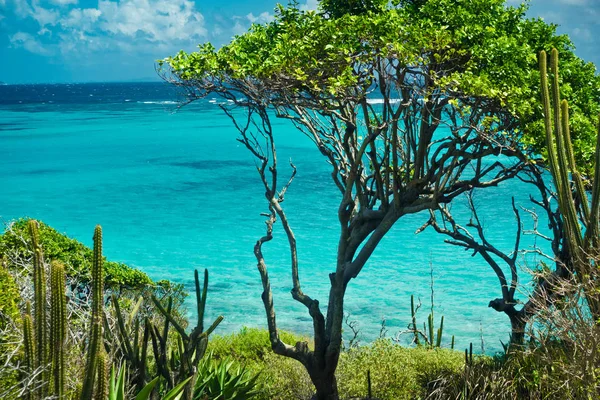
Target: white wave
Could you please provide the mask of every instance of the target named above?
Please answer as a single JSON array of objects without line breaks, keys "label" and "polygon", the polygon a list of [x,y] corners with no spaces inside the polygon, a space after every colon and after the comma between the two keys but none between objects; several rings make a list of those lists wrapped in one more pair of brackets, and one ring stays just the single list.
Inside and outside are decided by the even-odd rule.
[{"label": "white wave", "polygon": [[166,105],[170,105],[179,104],[175,101],[139,101],[136,103],[147,104],[157,104]]}]

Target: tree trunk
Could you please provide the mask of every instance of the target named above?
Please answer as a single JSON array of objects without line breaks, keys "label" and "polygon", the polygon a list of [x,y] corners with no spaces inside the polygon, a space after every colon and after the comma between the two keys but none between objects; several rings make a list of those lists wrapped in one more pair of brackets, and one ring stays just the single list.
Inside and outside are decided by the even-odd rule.
[{"label": "tree trunk", "polygon": [[309,371],[309,374],[314,385],[316,389],[316,393],[312,398],[312,400],[339,400],[338,388],[337,387],[337,382],[334,374],[327,374],[320,370],[318,371]]},{"label": "tree trunk", "polygon": [[511,345],[522,346],[524,343],[524,337],[525,333],[526,321],[518,314],[509,316],[511,324],[511,332],[510,343]]}]

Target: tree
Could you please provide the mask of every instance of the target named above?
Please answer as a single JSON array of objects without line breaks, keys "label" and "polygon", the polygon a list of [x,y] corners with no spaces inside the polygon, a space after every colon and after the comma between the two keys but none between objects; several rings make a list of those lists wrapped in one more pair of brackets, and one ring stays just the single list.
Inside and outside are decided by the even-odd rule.
[{"label": "tree", "polygon": [[[252,26],[249,31],[218,50],[206,43],[196,53],[180,53],[159,63],[164,78],[185,89],[190,101],[210,95],[220,95],[230,103],[221,106],[240,132],[240,140],[254,156],[268,204],[267,231],[254,248],[264,289],[263,296],[272,347],[276,353],[296,359],[305,366],[315,386],[317,399],[338,399],[335,374],[341,346],[344,294],[349,283],[356,278],[381,240],[398,220],[406,215],[435,209],[471,189],[493,186],[516,175],[523,167],[541,129],[536,118],[539,101],[531,97],[536,87],[534,45],[570,47],[566,39],[554,36],[542,21],[524,21],[524,8],[505,8],[502,0],[431,0],[419,6],[389,7],[376,12],[344,13],[335,19],[319,13],[279,7],[273,23]],[[295,235],[281,203],[296,173],[293,163],[291,177],[282,185],[271,118],[286,118],[311,139],[332,168],[332,180],[341,195],[338,210],[340,233],[336,265],[330,276],[331,287],[326,310],[301,288]],[[285,344],[279,337],[266,260],[261,247],[273,238],[273,228],[279,219],[289,243],[293,298],[305,306],[313,321],[314,350],[307,343]]]},{"label": "tree", "polygon": [[[438,212],[430,211],[430,219],[421,230],[431,225],[436,231],[449,237],[445,242],[474,251],[473,255],[479,254],[490,266],[498,278],[501,289],[502,297],[491,301],[488,306],[509,316],[512,330],[511,344],[523,345],[526,324],[541,310],[552,306],[557,300],[573,295],[573,291],[581,290],[593,319],[600,320],[600,304],[597,293],[599,279],[597,265],[600,253],[599,229],[600,217],[600,182],[597,177],[600,173],[600,145],[596,142],[593,163],[582,168],[577,165],[570,129],[569,106],[566,100],[561,101],[561,91],[559,87],[558,51],[553,48],[551,62],[552,84],[549,92],[546,52],[541,50],[539,57],[541,89],[545,134],[545,152],[548,156],[547,163],[531,160],[518,178],[536,187],[538,198],[530,197],[531,202],[540,209],[547,219],[549,234],[542,234],[538,228],[539,219],[535,211],[524,209],[533,216],[534,226],[529,233],[549,242],[552,253],[547,255],[539,248],[533,249],[555,265],[552,271],[543,261],[538,269],[543,272],[536,277],[536,285],[524,303],[519,306],[514,294],[518,284],[517,260],[522,232],[521,217],[513,199],[512,204],[517,223],[515,243],[512,253],[508,254],[498,249],[487,239],[471,193],[467,196],[472,218],[465,227],[457,223],[446,205],[440,205]],[[506,264],[510,272],[510,281],[506,276],[501,264]],[[594,176],[586,176],[580,171],[590,171],[594,167]],[[476,236],[469,232],[468,227],[476,229]],[[596,138],[600,141],[600,121]],[[567,284],[572,279],[577,285]]]}]

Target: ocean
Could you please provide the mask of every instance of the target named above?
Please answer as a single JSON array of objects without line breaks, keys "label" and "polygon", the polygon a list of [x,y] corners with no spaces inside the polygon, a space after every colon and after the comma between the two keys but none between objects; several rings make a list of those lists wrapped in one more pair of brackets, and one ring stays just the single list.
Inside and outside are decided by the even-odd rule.
[{"label": "ocean", "polygon": [[[166,83],[103,83],[95,84],[27,85],[0,86],[0,219],[4,225],[20,217],[38,218],[63,233],[90,245],[95,224],[103,225],[105,256],[143,270],[154,279],[171,279],[193,290],[193,270],[208,268],[210,277],[207,311],[209,320],[220,314],[226,317],[215,333],[226,334],[245,326],[266,328],[265,312],[260,297],[262,288],[253,253],[254,242],[265,233],[264,216],[267,206],[252,156],[236,139],[238,131],[211,98],[179,108],[182,97]],[[359,276],[350,283],[345,303],[349,321],[357,321],[363,344],[379,337],[383,320],[387,337],[394,337],[410,324],[410,295],[423,302],[417,317],[420,325],[427,320],[433,287],[436,326],[444,315],[444,346],[454,334],[458,350],[473,343],[476,350],[492,353],[508,340],[510,329],[508,318],[487,307],[490,300],[500,297],[500,286],[494,273],[482,258],[445,243],[444,238],[429,229],[416,236],[415,232],[428,218],[427,212],[402,218],[382,242]],[[304,292],[326,304],[329,273],[334,270],[338,233],[337,212],[340,196],[330,179],[330,167],[310,141],[285,121],[278,120],[274,126],[280,161],[291,158],[299,170],[283,204],[297,236],[301,281]],[[291,280],[286,238],[279,224],[275,226],[274,240],[263,247],[269,268],[279,329],[309,334],[312,322],[304,307],[290,298]],[[516,223],[511,206],[511,195],[521,206],[532,207],[528,199],[531,189],[515,180],[476,193],[475,200],[491,242],[507,252],[514,246]],[[535,256],[520,257],[522,293],[528,291],[527,269],[535,267]],[[452,210],[458,221],[467,224],[466,198],[458,198]],[[529,235],[523,239],[522,249],[533,245],[535,239]],[[411,335],[403,334],[398,340],[408,344]],[[525,224],[532,223],[523,215]]]}]

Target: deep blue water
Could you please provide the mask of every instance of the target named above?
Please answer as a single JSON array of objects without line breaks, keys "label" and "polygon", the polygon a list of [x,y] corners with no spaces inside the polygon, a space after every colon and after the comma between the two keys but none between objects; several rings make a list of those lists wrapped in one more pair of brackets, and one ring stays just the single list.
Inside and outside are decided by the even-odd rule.
[{"label": "deep blue water", "polygon": [[[178,92],[163,83],[96,84],[0,86],[0,217],[4,223],[25,216],[39,219],[90,246],[94,225],[101,224],[104,230],[104,251],[108,258],[140,268],[156,279],[170,279],[193,287],[193,268],[208,268],[210,272],[208,318],[223,314],[226,318],[217,331],[226,334],[245,325],[267,327],[260,297],[262,289],[253,254],[253,244],[264,232],[265,200],[252,157],[237,141],[232,123],[210,99],[177,110]],[[429,305],[431,268],[435,279],[436,319],[445,314],[445,344],[454,333],[458,349],[474,342],[478,348],[483,336],[487,352],[500,348],[500,340],[507,341],[509,320],[487,307],[490,300],[501,296],[497,279],[483,259],[444,243],[444,238],[428,230],[418,235],[413,234],[429,217],[426,213],[402,218],[383,241],[359,277],[350,283],[345,304],[352,320],[358,320],[365,342],[378,336],[383,318],[390,337],[410,323],[410,294],[422,298],[424,306],[418,320],[425,322]],[[330,180],[330,168],[311,143],[284,121],[275,122],[280,160],[292,158],[299,172],[283,203],[297,237],[302,285],[306,293],[326,304],[328,275],[334,268],[338,230],[336,217],[339,195]],[[274,240],[264,248],[271,275],[279,328],[307,333],[312,329],[310,319],[303,306],[290,299],[291,282],[285,236],[277,225]],[[518,203],[528,206],[529,188],[516,181],[478,192],[475,200],[494,244],[507,251],[512,248],[516,229],[509,198],[514,195]],[[459,197],[453,210],[458,220],[466,224],[465,200]],[[533,268],[534,259],[523,260],[523,268]],[[523,246],[531,245],[531,239],[525,239]]]}]

